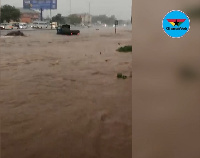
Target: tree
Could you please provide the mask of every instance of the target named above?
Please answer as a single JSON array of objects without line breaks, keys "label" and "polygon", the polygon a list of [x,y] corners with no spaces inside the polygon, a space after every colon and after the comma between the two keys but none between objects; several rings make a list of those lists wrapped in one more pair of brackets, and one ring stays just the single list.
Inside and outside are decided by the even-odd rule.
[{"label": "tree", "polygon": [[50,21],[51,19],[48,15],[47,17],[42,20],[46,21]]},{"label": "tree", "polygon": [[110,17],[109,17],[105,15],[101,15],[97,16],[93,16],[92,19],[92,23],[98,23],[96,22],[101,21],[101,23],[104,23],[108,25],[113,25],[114,24],[116,19],[114,15],[113,15]]},{"label": "tree", "polygon": [[64,24],[65,23],[65,19],[64,18],[61,14],[57,14],[57,15],[52,17],[52,22],[57,22],[59,24]]},{"label": "tree", "polygon": [[5,5],[1,7],[1,22],[4,22],[5,21],[9,23],[11,20],[16,21],[18,22],[20,19],[21,14],[19,9],[17,9],[13,6],[7,5]]},{"label": "tree", "polygon": [[82,20],[81,17],[77,16],[79,15],[73,14],[71,16],[70,14],[67,18],[70,22],[72,24],[80,24]]}]

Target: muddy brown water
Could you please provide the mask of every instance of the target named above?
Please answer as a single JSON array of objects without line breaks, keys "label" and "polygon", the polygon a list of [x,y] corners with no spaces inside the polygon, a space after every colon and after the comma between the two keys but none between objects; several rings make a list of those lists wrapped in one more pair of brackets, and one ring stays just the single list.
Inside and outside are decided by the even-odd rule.
[{"label": "muddy brown water", "polygon": [[131,70],[132,53],[122,53],[116,52],[119,41],[122,45],[131,44],[131,32],[122,30],[115,36],[113,29],[107,29],[96,31],[92,33],[84,32],[79,36],[60,36],[51,31],[37,31],[29,33],[27,37],[1,38],[1,64],[0,68],[1,74],[1,81],[0,85],[1,93],[0,101],[1,107],[0,113],[1,119],[1,154],[2,158],[53,158],[57,157],[74,158],[88,158],[113,157],[118,158],[127,157],[131,157],[132,132],[131,117],[131,84],[132,80],[130,77],[124,80],[117,79],[117,73],[121,72],[129,77]]}]

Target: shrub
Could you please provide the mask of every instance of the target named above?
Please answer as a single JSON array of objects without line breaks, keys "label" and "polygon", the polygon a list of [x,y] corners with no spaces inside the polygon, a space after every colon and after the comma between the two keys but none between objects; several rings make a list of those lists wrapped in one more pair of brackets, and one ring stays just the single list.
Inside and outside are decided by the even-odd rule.
[{"label": "shrub", "polygon": [[121,47],[117,49],[117,51],[122,52],[132,52],[132,46],[123,46],[125,47]]}]

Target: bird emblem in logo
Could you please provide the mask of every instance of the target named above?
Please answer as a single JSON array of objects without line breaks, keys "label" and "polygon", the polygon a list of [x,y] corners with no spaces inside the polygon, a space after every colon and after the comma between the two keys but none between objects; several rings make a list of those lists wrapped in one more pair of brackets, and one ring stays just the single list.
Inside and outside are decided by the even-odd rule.
[{"label": "bird emblem in logo", "polygon": [[179,26],[187,19],[167,19],[168,22],[173,26]]}]

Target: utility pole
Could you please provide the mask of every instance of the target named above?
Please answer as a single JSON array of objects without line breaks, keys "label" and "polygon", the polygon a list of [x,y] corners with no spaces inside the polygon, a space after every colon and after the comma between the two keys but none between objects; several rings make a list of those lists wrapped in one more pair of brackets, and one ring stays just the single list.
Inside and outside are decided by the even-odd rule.
[{"label": "utility pole", "polygon": [[70,1],[70,16],[71,14],[71,0]]},{"label": "utility pole", "polygon": [[52,3],[50,6],[50,18],[51,30],[52,28],[52,18],[51,11]]},{"label": "utility pole", "polygon": [[89,12],[88,19],[89,17],[88,22],[88,26],[90,23],[91,18],[90,13],[90,1],[89,3]]},{"label": "utility pole", "polygon": [[90,13],[90,1],[89,3],[89,15]]},{"label": "utility pole", "polygon": [[[70,6],[69,4],[70,9],[69,7],[70,11],[69,15],[71,15],[71,0],[70,1]],[[69,24],[71,24],[71,20],[69,18]]]},{"label": "utility pole", "polygon": [[116,33],[116,27],[118,24],[118,20],[115,20],[115,35]]},{"label": "utility pole", "polygon": [[133,16],[132,5],[131,7],[131,25],[132,23],[132,14]]},{"label": "utility pole", "polygon": [[51,7],[50,10],[50,18],[51,30],[52,28],[52,22],[51,11]]},{"label": "utility pole", "polygon": [[40,12],[40,18],[42,22],[43,20],[43,9],[41,7]]}]

